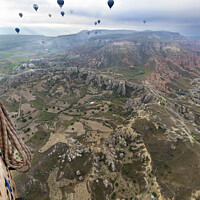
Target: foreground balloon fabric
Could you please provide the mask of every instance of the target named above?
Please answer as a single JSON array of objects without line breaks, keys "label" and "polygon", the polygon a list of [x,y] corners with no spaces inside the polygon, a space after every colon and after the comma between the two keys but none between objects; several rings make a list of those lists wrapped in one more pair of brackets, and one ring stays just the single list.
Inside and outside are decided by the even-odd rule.
[{"label": "foreground balloon fabric", "polygon": [[[0,103],[0,122],[1,126],[0,133],[0,148],[3,154],[4,159],[7,166],[12,168],[20,172],[28,172],[31,167],[32,156],[30,151],[28,147],[25,144],[12,123],[5,108],[1,102]],[[15,158],[15,151],[17,151],[20,156],[18,157],[20,158]],[[26,169],[23,168],[25,167]]]}]

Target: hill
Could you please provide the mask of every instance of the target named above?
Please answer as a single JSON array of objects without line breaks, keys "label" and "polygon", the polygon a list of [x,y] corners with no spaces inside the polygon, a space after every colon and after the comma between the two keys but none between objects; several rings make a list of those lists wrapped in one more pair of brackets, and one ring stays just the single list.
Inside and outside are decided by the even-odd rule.
[{"label": "hill", "polygon": [[[1,57],[2,62],[14,62],[18,67],[11,67],[4,63],[5,68],[3,73],[0,77],[0,99],[8,109],[12,120],[23,139],[33,152],[32,169],[26,174],[15,173],[15,180],[19,194],[30,200],[40,199],[45,200],[70,199],[74,200],[83,199],[106,200],[124,199],[139,200],[149,199],[170,200],[196,200],[200,198],[199,192],[200,140],[200,102],[199,98],[200,88],[199,80],[200,62],[198,39],[187,38],[177,33],[158,31],[133,32],[127,31],[109,31],[99,30],[96,35],[94,31],[83,31],[75,35],[46,38],[42,36],[36,36],[32,38],[28,36],[16,41],[16,49],[12,49],[7,37],[12,41],[11,36],[2,36],[4,47],[9,47],[13,54]],[[52,47],[49,53],[43,54],[37,49],[41,48]],[[23,43],[26,50],[20,54],[15,50],[19,48],[23,49]],[[31,51],[31,44],[35,44],[35,49]],[[27,54],[26,58],[22,57]]]}]

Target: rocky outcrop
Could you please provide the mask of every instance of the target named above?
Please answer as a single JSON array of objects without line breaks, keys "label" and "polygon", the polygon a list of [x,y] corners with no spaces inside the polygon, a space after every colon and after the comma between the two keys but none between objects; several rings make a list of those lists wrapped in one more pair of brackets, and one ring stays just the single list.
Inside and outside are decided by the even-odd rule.
[{"label": "rocky outcrop", "polygon": [[143,94],[141,98],[141,103],[147,104],[148,103],[154,98],[152,97],[154,96],[150,95]]},{"label": "rocky outcrop", "polygon": [[105,89],[108,90],[116,89],[117,93],[123,96],[130,95],[128,96],[132,96],[134,93],[134,91],[136,91],[144,89],[144,87],[128,81],[115,79],[114,78],[102,75],[95,74],[95,72],[86,70],[87,69],[79,69],[79,76],[85,78],[86,80],[86,84],[93,82],[99,85],[100,86],[105,86]]},{"label": "rocky outcrop", "polygon": [[[57,67],[53,68],[36,70],[32,70],[14,76],[10,76],[7,81],[0,89],[0,93],[2,93],[6,91],[15,84],[24,83],[31,80],[40,79],[44,76],[48,75],[53,75],[54,77],[63,73],[68,79],[69,81],[73,81],[71,75],[76,74],[81,78],[85,79],[86,83],[86,84],[90,84],[92,82],[97,84],[101,87],[105,88],[107,90],[114,90],[120,95],[133,97],[141,91],[144,90],[144,86],[131,82],[124,80],[114,79],[114,78],[99,74],[97,74],[93,71],[90,71],[84,68],[70,67],[66,68],[62,67],[59,68]],[[143,103],[148,103],[151,99],[151,97],[143,97],[142,102]]]}]

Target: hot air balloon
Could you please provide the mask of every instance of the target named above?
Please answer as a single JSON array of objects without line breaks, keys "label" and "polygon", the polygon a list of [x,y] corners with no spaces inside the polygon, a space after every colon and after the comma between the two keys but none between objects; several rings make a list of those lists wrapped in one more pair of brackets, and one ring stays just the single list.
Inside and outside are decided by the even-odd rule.
[{"label": "hot air balloon", "polygon": [[49,14],[48,13],[49,17],[53,16],[50,14]]},{"label": "hot air balloon", "polygon": [[46,42],[42,41],[42,45],[43,44]]},{"label": "hot air balloon", "polygon": [[62,11],[61,12],[62,17],[66,14],[64,13],[66,12]]},{"label": "hot air balloon", "polygon": [[64,4],[64,0],[57,0],[58,5],[59,3],[60,8],[62,8]]},{"label": "hot air balloon", "polygon": [[94,22],[95,26],[97,25],[97,22]]},{"label": "hot air balloon", "polygon": [[19,15],[22,19],[23,15],[22,12],[21,14],[20,12]]},{"label": "hot air balloon", "polygon": [[99,25],[101,22],[101,20],[96,21],[98,22]]},{"label": "hot air balloon", "polygon": [[48,52],[48,49],[45,49],[46,52]]},{"label": "hot air balloon", "polygon": [[87,34],[90,35],[90,34],[89,30]]},{"label": "hot air balloon", "polygon": [[108,0],[108,5],[110,8],[111,9],[114,4],[114,0]]},{"label": "hot air balloon", "polygon": [[15,28],[15,30],[18,34],[20,31],[20,29],[19,28]]},{"label": "hot air balloon", "polygon": [[37,4],[34,4],[33,7],[35,10],[36,12],[38,9],[39,8]]},{"label": "hot air balloon", "polygon": [[143,23],[145,24],[146,22],[144,19]]}]

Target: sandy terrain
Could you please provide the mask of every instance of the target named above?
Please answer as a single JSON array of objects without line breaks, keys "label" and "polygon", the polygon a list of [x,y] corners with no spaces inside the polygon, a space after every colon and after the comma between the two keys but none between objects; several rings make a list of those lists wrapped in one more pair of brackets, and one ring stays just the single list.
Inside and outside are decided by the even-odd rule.
[{"label": "sandy terrain", "polygon": [[111,132],[114,130],[110,128],[106,126],[105,126],[101,123],[95,121],[87,120],[80,120],[86,123],[86,125],[92,128],[92,130],[98,130],[102,132]]},{"label": "sandy terrain", "polygon": [[19,94],[12,93],[10,96],[10,99],[13,100],[20,101],[21,96],[20,98]]},{"label": "sandy terrain", "polygon": [[67,144],[68,142],[67,135],[63,133],[51,133],[51,135],[48,141],[39,151],[41,153],[45,152],[47,150],[54,145],[61,142],[61,143],[65,143]]},{"label": "sandy terrain", "polygon": [[23,89],[19,92],[21,92],[21,96],[24,97],[27,101],[31,101],[36,99],[35,96],[34,96],[30,93],[31,92],[27,90],[22,88]]},{"label": "sandy terrain", "polygon": [[25,115],[29,113],[27,112],[33,112],[35,109],[30,106],[30,104],[26,103],[25,104],[21,104],[21,110],[23,111],[23,115],[24,113]]},{"label": "sandy terrain", "polygon": [[67,130],[64,132],[68,133],[66,132],[73,133],[73,132],[78,134],[77,135],[77,136],[81,136],[81,135],[85,134],[85,130],[82,123],[80,122],[75,122],[74,124],[69,126]]},{"label": "sandy terrain", "polygon": [[73,119],[73,117],[71,116],[66,115],[62,113],[59,115],[59,120],[63,120],[61,121],[68,120],[69,121]]},{"label": "sandy terrain", "polygon": [[82,104],[86,104],[84,103],[88,101],[94,96],[92,95],[86,95],[86,96],[79,100],[78,103],[79,105],[79,103]]}]

